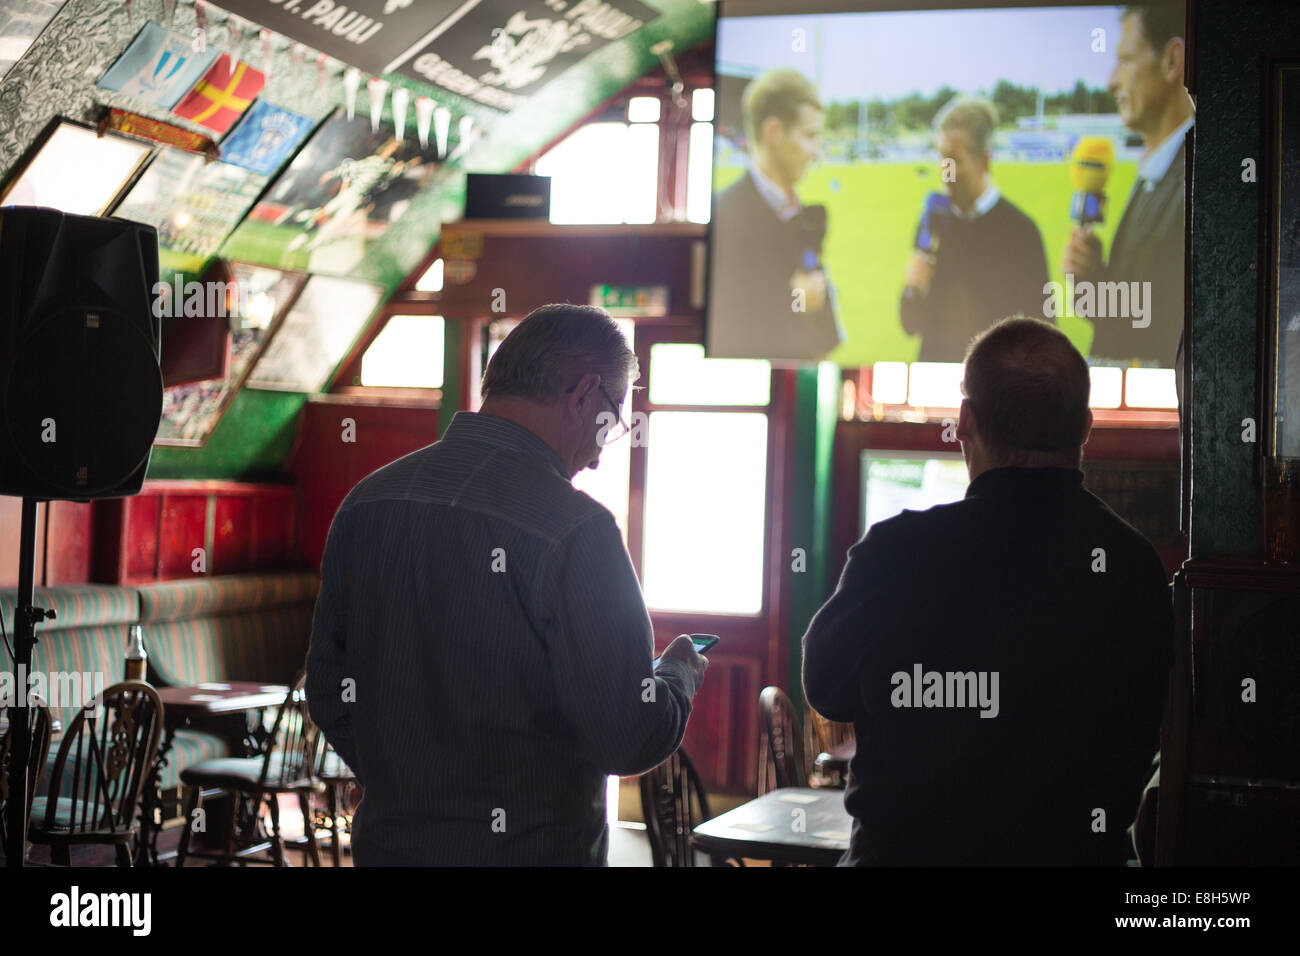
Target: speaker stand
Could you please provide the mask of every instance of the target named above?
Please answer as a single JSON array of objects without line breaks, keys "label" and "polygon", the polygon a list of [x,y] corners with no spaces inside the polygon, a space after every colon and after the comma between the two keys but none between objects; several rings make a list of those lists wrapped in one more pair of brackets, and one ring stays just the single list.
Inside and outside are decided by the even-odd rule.
[{"label": "speaker stand", "polygon": [[32,655],[35,644],[35,625],[46,618],[54,619],[56,613],[33,606],[35,545],[37,501],[25,496],[22,501],[18,588],[16,596],[13,627],[14,637],[14,706],[9,708],[11,737],[6,839],[7,865],[21,868],[24,864],[27,833],[28,766],[31,744],[30,710],[27,706]]}]

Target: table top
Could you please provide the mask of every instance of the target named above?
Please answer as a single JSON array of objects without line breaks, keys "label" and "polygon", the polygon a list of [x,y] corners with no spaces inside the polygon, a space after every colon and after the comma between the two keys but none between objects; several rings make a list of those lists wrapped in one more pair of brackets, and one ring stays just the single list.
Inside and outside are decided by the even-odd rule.
[{"label": "table top", "polygon": [[692,839],[699,849],[708,852],[781,862],[834,865],[849,846],[852,818],[843,806],[844,791],[791,787],[776,789],[730,811],[698,825],[693,829]]},{"label": "table top", "polygon": [[222,714],[276,706],[283,702],[289,691],[287,686],[252,682],[229,681],[204,683],[185,687],[161,687],[157,689],[167,717]]}]

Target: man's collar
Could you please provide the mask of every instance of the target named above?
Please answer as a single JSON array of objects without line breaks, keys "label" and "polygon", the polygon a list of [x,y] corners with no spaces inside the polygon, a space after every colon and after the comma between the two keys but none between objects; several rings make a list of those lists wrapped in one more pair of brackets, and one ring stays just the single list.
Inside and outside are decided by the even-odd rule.
[{"label": "man's collar", "polygon": [[961,219],[973,220],[987,214],[1000,199],[1000,191],[990,178],[986,189],[976,200],[970,213],[965,215],[957,207],[953,207],[954,214]]},{"label": "man's collar", "polygon": [[965,497],[969,498],[982,494],[1004,495],[1008,494],[1017,495],[1036,490],[1065,490],[1082,485],[1083,472],[1077,468],[1041,467],[998,467],[982,471],[968,486]]},{"label": "man's collar", "polygon": [[1147,190],[1154,189],[1154,185],[1166,175],[1188,132],[1194,124],[1195,115],[1193,114],[1166,137],[1147,157],[1138,167],[1138,180],[1145,181]]},{"label": "man's collar", "polygon": [[559,454],[542,438],[527,428],[507,419],[487,414],[461,410],[456,412],[443,437],[483,442],[532,454],[545,460],[554,470],[568,481],[572,480]]},{"label": "man's collar", "polygon": [[800,211],[801,203],[796,199],[792,200],[781,187],[763,174],[752,157],[748,166],[760,195],[781,221],[789,221]]}]

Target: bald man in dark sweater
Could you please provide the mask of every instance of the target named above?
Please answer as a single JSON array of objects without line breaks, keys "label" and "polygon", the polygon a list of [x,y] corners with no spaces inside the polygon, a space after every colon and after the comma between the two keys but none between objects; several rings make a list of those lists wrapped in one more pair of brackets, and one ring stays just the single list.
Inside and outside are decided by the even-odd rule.
[{"label": "bald man in dark sweater", "polygon": [[899,317],[906,333],[921,336],[920,361],[960,362],[973,337],[1011,314],[1043,318],[1048,276],[1044,246],[1037,226],[1020,210],[1002,196],[990,176],[990,145],[997,118],[991,103],[977,98],[958,98],[943,109],[936,120],[948,202],[936,195],[927,204],[926,220],[907,270]]}]

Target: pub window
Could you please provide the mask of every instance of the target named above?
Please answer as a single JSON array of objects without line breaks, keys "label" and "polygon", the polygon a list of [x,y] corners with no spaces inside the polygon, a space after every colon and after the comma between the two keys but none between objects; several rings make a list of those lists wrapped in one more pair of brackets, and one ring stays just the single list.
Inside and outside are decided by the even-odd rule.
[{"label": "pub window", "polygon": [[650,351],[642,561],[642,582],[648,609],[735,614],[760,614],[763,602],[768,454],[768,419],[771,373],[768,361],[705,358],[702,346],[682,343],[658,343]]},{"label": "pub window", "polygon": [[390,317],[381,331],[364,353],[361,364],[361,386],[369,386],[441,389],[443,382],[444,358],[444,319],[439,316],[395,314]]},{"label": "pub window", "polygon": [[566,224],[598,224],[651,223],[656,222],[659,166],[659,122],[594,122],[581,127],[536,160],[535,174],[551,176],[551,222]]}]

